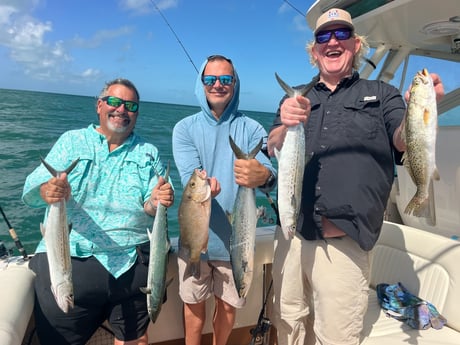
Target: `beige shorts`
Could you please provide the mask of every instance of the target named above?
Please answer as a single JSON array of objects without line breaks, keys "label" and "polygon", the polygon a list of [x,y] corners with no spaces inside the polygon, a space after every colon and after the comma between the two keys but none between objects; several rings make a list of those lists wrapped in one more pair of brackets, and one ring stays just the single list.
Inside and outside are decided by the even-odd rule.
[{"label": "beige shorts", "polygon": [[205,261],[201,260],[200,265],[201,274],[199,280],[191,276],[184,280],[184,273],[186,266],[186,262],[179,255],[178,260],[179,284],[179,294],[183,302],[190,304],[194,304],[202,302],[214,295],[235,308],[242,308],[245,304],[245,298],[240,298],[236,289],[232,272],[231,263],[227,261],[213,261],[215,260]]},{"label": "beige shorts", "polygon": [[[291,240],[286,241],[278,228],[277,228],[275,246],[275,254],[273,267],[274,307],[274,322],[278,332],[278,343],[282,345],[289,344],[332,344],[355,345],[359,344],[363,323],[368,301],[369,253],[361,249],[357,243],[347,236],[339,238],[329,238],[325,240],[308,241],[298,234]],[[314,332],[311,331],[312,323]]]}]

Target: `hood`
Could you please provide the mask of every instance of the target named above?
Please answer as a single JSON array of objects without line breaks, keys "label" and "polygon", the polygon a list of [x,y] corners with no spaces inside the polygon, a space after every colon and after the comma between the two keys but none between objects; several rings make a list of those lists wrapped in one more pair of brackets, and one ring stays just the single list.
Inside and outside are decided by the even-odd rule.
[{"label": "hood", "polygon": [[240,85],[240,81],[235,67],[233,65],[235,82],[233,96],[219,120],[216,119],[213,115],[208,104],[205,93],[203,83],[202,85],[201,77],[205,68],[207,64],[208,60],[206,59],[201,66],[196,80],[195,93],[200,105],[202,111],[205,115],[207,120],[211,123],[216,123],[214,124],[225,122],[231,120],[236,114],[238,110],[239,101]]}]

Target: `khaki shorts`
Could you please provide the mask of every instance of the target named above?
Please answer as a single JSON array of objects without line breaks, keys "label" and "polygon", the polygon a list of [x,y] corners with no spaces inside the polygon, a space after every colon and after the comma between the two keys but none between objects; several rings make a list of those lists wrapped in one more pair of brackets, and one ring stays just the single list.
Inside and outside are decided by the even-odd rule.
[{"label": "khaki shorts", "polygon": [[[298,234],[291,240],[286,241],[279,228],[275,236],[275,253],[273,265],[274,311],[275,315],[273,320],[278,331],[278,343],[282,345],[289,344],[329,344],[358,345],[363,327],[363,320],[368,301],[369,253],[361,249],[357,243],[347,236],[339,238],[329,238],[325,240],[308,241]],[[312,322],[314,333],[311,331]]]},{"label": "khaki shorts", "polygon": [[200,265],[201,274],[199,280],[191,276],[184,280],[184,273],[186,266],[186,262],[179,255],[178,260],[179,284],[179,294],[183,302],[190,304],[194,304],[202,302],[214,295],[235,308],[242,308],[245,304],[245,298],[240,298],[236,289],[232,272],[231,263],[227,261],[213,261],[215,260],[205,261],[201,260]]}]

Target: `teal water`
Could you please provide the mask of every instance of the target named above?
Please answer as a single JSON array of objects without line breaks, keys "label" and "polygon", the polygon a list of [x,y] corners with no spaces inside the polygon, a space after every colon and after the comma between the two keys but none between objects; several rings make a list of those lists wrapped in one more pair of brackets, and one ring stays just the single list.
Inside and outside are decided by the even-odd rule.
[{"label": "teal water", "polygon": [[[21,199],[22,191],[25,179],[39,163],[39,155],[45,156],[59,136],[67,130],[87,127],[89,123],[98,123],[97,115],[95,111],[95,98],[91,97],[37,92],[0,89],[1,94],[0,103],[0,204],[8,219],[28,253],[33,253],[41,236],[39,225],[43,217],[44,209],[32,209],[24,205]],[[135,131],[158,147],[164,163],[171,161],[171,178],[176,188],[176,202],[168,213],[170,236],[174,237],[178,235],[177,211],[182,193],[179,176],[173,161],[171,142],[172,129],[175,123],[184,117],[198,111],[199,107],[149,102],[140,102],[140,112]],[[273,120],[274,113],[243,111],[249,116],[257,120],[268,130]],[[0,238],[8,248],[14,248],[14,254],[19,255],[9,234],[7,224],[0,217]],[[266,206],[268,215],[259,221],[259,226],[270,225],[274,219],[274,215],[264,195],[259,194],[257,203]]]}]

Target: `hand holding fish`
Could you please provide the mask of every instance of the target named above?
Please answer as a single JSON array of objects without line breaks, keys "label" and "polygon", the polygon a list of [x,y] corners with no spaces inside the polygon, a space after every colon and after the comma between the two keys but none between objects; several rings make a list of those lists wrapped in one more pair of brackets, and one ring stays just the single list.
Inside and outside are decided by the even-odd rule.
[{"label": "hand holding fish", "polygon": [[69,200],[71,193],[71,188],[68,182],[66,173],[62,173],[59,177],[52,177],[48,182],[44,183],[40,186],[40,194],[42,198],[45,202],[49,204],[57,202],[62,199]]},{"label": "hand holding fish", "polygon": [[[220,182],[215,178],[217,177],[209,177],[208,180],[211,190],[211,198],[213,198],[217,196],[221,191],[221,187]],[[206,171],[204,170],[203,170],[204,172]]]},{"label": "hand holding fish", "polygon": [[152,191],[151,195],[148,201],[144,205],[144,209],[148,214],[155,215],[157,208],[160,203],[166,207],[172,206],[174,202],[174,191],[170,183],[165,181],[165,179],[161,176],[160,176],[157,184]]},{"label": "hand holding fish", "polygon": [[255,188],[262,185],[266,182],[270,175],[270,171],[256,159],[236,159],[234,163],[234,169],[235,181],[238,185],[249,188]]},{"label": "hand holding fish", "polygon": [[293,126],[298,124],[301,122],[306,123],[311,110],[311,105],[309,99],[300,95],[296,95],[293,97],[287,98],[283,103],[280,108],[280,115],[282,123],[287,127]]},{"label": "hand holding fish", "polygon": [[[435,73],[430,73],[430,75],[433,81],[433,84],[436,96],[436,100],[437,102],[441,101],[445,94],[444,88],[443,84],[439,75]],[[409,100],[411,87],[412,87],[412,84],[411,84],[405,94],[405,98],[406,104]]]}]

